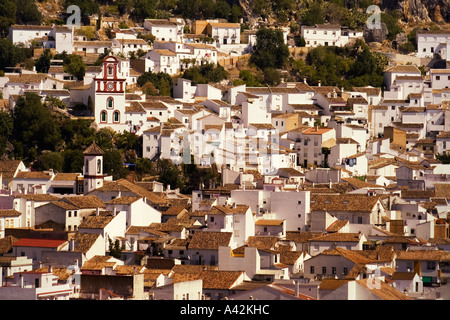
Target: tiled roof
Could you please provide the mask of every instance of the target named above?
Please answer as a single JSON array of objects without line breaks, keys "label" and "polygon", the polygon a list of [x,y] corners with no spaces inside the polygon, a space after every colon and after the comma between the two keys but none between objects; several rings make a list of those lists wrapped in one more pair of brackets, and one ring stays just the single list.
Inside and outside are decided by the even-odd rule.
[{"label": "tiled roof", "polygon": [[146,189],[139,186],[125,179],[121,179],[116,181],[105,181],[103,186],[95,190],[94,192],[98,192],[125,191],[131,192],[137,195],[137,196],[146,197],[147,201],[154,204],[167,204],[167,200],[163,197],[154,192],[146,190]]},{"label": "tiled roof", "polygon": [[103,155],[104,152],[103,151],[94,141],[83,153],[85,154],[83,155]]},{"label": "tiled roof", "polygon": [[378,95],[381,91],[381,89],[380,88],[370,87],[353,87],[353,89],[354,91],[367,93],[369,95]]},{"label": "tiled roof", "polygon": [[286,234],[286,240],[288,240],[296,242],[307,242],[309,239],[317,237],[323,234],[322,232],[318,232],[300,231],[287,231]]},{"label": "tiled roof", "polygon": [[24,74],[16,75],[6,75],[9,79],[8,83],[41,83],[44,79],[48,77],[48,75],[39,73],[35,74],[31,74],[23,73]]},{"label": "tiled roof", "polygon": [[357,233],[331,233],[312,238],[308,241],[311,242],[359,242],[360,240],[360,235]]},{"label": "tiled roof", "polygon": [[12,209],[0,209],[0,217],[17,217],[21,215],[22,213],[16,210]]},{"label": "tiled roof", "polygon": [[412,299],[397,289],[393,287],[384,281],[380,281],[374,282],[374,279],[369,278],[361,280],[356,280],[358,284],[359,284],[369,290],[373,294],[380,298],[382,300],[408,300]]},{"label": "tiled roof", "polygon": [[411,250],[413,251],[398,250],[397,253],[397,259],[400,260],[405,260],[426,261],[426,260],[433,261],[441,261],[450,262],[450,252],[446,251],[438,250]]},{"label": "tiled roof", "polygon": [[12,250],[13,244],[19,240],[15,237],[10,235],[0,239],[0,254],[4,254],[9,252]]},{"label": "tiled roof", "polygon": [[342,194],[338,195],[332,194],[311,194],[311,211],[346,211],[367,212],[371,212],[378,201],[380,196],[371,196],[355,194]]},{"label": "tiled roof", "polygon": [[197,232],[193,235],[190,243],[189,244],[189,249],[204,249],[217,250],[221,246],[228,246],[230,242],[232,236],[232,232],[217,232],[204,231],[200,232]]},{"label": "tiled roof", "polygon": [[77,177],[81,175],[80,173],[58,173],[54,176],[53,181],[74,181],[78,178]]},{"label": "tiled roof", "polygon": [[16,241],[13,245],[13,246],[18,247],[18,246],[29,247],[34,247],[57,248],[66,242],[66,240],[62,240],[44,239],[37,239],[23,238]]},{"label": "tiled roof", "polygon": [[132,101],[129,106],[126,107],[126,112],[131,113],[146,113],[146,112],[143,106],[137,101]]},{"label": "tiled roof", "polygon": [[208,270],[201,272],[198,276],[198,278],[203,280],[203,286],[202,284],[203,289],[231,289],[236,285],[240,283],[238,279],[242,278],[243,271],[231,271]]},{"label": "tiled roof", "polygon": [[275,246],[278,241],[278,237],[274,236],[249,236],[246,243],[248,247],[255,247],[259,249],[267,249],[271,250],[275,249]]},{"label": "tiled roof", "polygon": [[249,208],[249,206],[243,205],[236,205],[235,207],[227,205],[228,206],[222,205],[217,205],[212,207],[209,213],[210,214],[218,214],[222,215],[231,214],[242,214],[246,213]]},{"label": "tiled roof", "polygon": [[78,228],[87,229],[102,229],[108,225],[113,219],[114,217],[110,215],[106,216],[98,215],[100,216],[90,216],[86,217],[84,221],[82,221]]},{"label": "tiled roof", "polygon": [[[67,281],[75,271],[73,270],[69,270],[66,268],[60,268],[52,267],[51,270],[52,274],[56,276],[57,276],[59,281]],[[38,272],[44,272],[44,273],[49,271],[49,268],[47,267],[43,267],[35,270],[33,271]]]},{"label": "tiled roof", "polygon": [[352,280],[348,279],[336,279],[326,278],[321,281],[319,286],[319,290],[335,290]]},{"label": "tiled roof", "polygon": [[115,198],[108,202],[108,204],[119,204],[124,205],[122,204],[129,205],[130,205],[135,202],[141,199],[142,199],[142,197],[136,196],[123,196]]},{"label": "tiled roof", "polygon": [[412,280],[416,274],[415,272],[394,272],[391,277],[390,279],[393,280]]},{"label": "tiled roof", "polygon": [[36,179],[49,180],[53,177],[48,172],[36,171],[19,171],[16,176],[15,178],[18,179]]},{"label": "tiled roof", "polygon": [[348,220],[337,220],[331,224],[326,230],[326,232],[337,232],[343,228],[344,226],[348,224]]},{"label": "tiled roof", "polygon": [[105,208],[105,204],[101,199],[96,196],[88,195],[84,195],[82,196],[69,196],[62,199],[62,200],[75,206],[80,209]]},{"label": "tiled roof", "polygon": [[280,254],[280,262],[287,265],[292,265],[300,258],[303,253],[299,251],[282,251]]},{"label": "tiled roof", "polygon": [[386,72],[404,72],[419,73],[419,74],[421,73],[419,69],[416,66],[412,65],[397,65],[385,71]]},{"label": "tiled roof", "polygon": [[92,233],[82,233],[78,232],[74,234],[75,247],[74,251],[77,252],[81,252],[85,253],[88,251],[101,235],[100,234]]}]

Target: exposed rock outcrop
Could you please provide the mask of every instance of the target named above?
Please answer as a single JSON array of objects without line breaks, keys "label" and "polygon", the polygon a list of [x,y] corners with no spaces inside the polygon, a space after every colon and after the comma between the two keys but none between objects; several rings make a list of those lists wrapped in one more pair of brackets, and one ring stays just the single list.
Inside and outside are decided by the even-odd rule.
[{"label": "exposed rock outcrop", "polygon": [[381,22],[380,24],[381,28],[369,28],[366,26],[364,30],[363,35],[365,42],[369,43],[372,42],[376,42],[381,43],[386,39],[388,32],[388,30],[385,24],[386,23]]},{"label": "exposed rock outcrop", "polygon": [[405,22],[435,22],[437,23],[450,22],[450,0],[380,0],[379,5],[382,10],[396,10],[402,13],[403,17],[402,17]]}]

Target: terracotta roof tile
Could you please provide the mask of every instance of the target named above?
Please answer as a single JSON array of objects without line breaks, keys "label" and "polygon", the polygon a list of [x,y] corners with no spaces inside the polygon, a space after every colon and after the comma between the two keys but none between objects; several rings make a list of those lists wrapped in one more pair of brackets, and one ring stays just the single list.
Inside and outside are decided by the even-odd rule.
[{"label": "terracotta roof tile", "polygon": [[203,231],[201,232],[196,232],[193,236],[189,244],[189,249],[204,249],[217,250],[221,246],[229,246],[232,235],[232,232],[221,232]]}]

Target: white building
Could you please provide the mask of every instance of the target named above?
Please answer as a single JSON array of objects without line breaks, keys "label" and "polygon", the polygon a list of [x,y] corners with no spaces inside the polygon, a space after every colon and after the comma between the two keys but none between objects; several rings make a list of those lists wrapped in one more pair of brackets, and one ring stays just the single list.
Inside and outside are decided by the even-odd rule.
[{"label": "white building", "polygon": [[147,226],[153,223],[161,223],[161,212],[160,212],[152,207],[147,203],[145,198],[141,197],[136,197],[126,196],[124,197],[120,197],[113,199],[106,204],[106,210],[118,213],[121,212],[125,212],[126,216],[126,222],[125,229],[122,230],[124,235],[125,230],[132,226]]},{"label": "white building", "polygon": [[69,54],[73,53],[74,33],[74,28],[69,26],[52,26],[30,25],[12,25],[10,27],[8,37],[15,45],[22,44],[28,46],[35,40],[43,44],[45,48],[54,48],[58,54],[65,51]]},{"label": "white building", "polygon": [[138,39],[114,38],[112,41],[112,50],[114,54],[120,54],[124,56],[125,57],[129,57],[133,52],[136,56],[139,52],[147,52],[150,48],[149,44],[144,40],[142,39]]},{"label": "white building", "polygon": [[144,28],[149,31],[154,36],[156,41],[171,41],[180,42],[180,43],[184,42],[183,33],[183,25],[179,23],[161,19],[144,19]]},{"label": "white building", "polygon": [[355,38],[361,38],[363,33],[345,30],[347,31],[344,32],[341,31],[341,26],[337,24],[327,24],[318,24],[314,26],[301,26],[301,35],[306,43],[306,47],[329,46],[337,46],[341,47],[346,45],[350,39]]},{"label": "white building", "polygon": [[104,58],[102,66],[102,72],[94,78],[94,113],[95,121],[99,128],[110,127],[119,132],[123,131],[126,127],[125,104],[125,86],[126,78],[121,76],[119,73],[119,65],[120,61],[112,55]]},{"label": "white building", "polygon": [[448,60],[448,55],[450,51],[450,33],[443,31],[419,31],[416,33],[417,51],[417,56],[422,58],[431,57],[438,53],[441,57],[441,59]]},{"label": "white building", "polygon": [[229,23],[213,22],[209,22],[206,27],[206,31],[207,35],[215,39],[216,46],[219,47],[223,45],[234,44],[240,44],[240,23]]},{"label": "white building", "polygon": [[5,300],[69,300],[74,295],[74,286],[69,282],[61,284],[58,281],[59,277],[53,273],[52,268],[48,268],[47,270],[41,269],[29,271],[23,271],[14,273],[13,285],[4,287],[0,287],[0,299]]},{"label": "white building", "polygon": [[430,74],[431,86],[433,90],[437,90],[441,89],[448,88],[450,87],[450,69],[430,69]]},{"label": "white building", "polygon": [[176,54],[170,50],[164,49],[153,49],[148,52],[145,56],[145,70],[150,72],[157,73],[161,72],[166,73],[170,75],[174,75],[179,73],[180,69],[180,63]]}]

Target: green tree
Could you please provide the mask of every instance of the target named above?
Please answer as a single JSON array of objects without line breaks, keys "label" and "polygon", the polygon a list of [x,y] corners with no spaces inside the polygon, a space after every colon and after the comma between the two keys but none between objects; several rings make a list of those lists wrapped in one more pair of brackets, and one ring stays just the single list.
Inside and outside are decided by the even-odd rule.
[{"label": "green tree", "polygon": [[19,24],[24,24],[37,25],[41,24],[42,20],[42,15],[37,6],[35,0],[17,0],[16,23]]},{"label": "green tree", "polygon": [[1,37],[5,37],[8,35],[9,31],[9,27],[16,22],[17,7],[16,2],[15,0],[4,0],[0,1],[0,35]]},{"label": "green tree", "polygon": [[37,59],[35,63],[36,71],[42,73],[47,73],[50,67],[50,62],[53,57],[53,54],[52,54],[50,49],[46,48],[48,49],[45,49],[38,59]]},{"label": "green tree", "polygon": [[120,259],[122,256],[122,249],[121,249],[119,240],[117,239],[113,242],[111,238],[108,237],[109,245],[109,254],[115,258]]},{"label": "green tree", "polygon": [[144,175],[156,175],[154,164],[150,159],[146,158],[137,158],[135,162],[136,169],[135,167],[135,169],[139,179],[141,180]]},{"label": "green tree", "polygon": [[67,149],[62,152],[63,160],[63,167],[62,172],[71,173],[77,173],[82,172],[84,164],[84,155],[82,150],[80,149]]},{"label": "green tree", "polygon": [[62,142],[61,137],[60,125],[47,108],[42,104],[40,96],[34,93],[27,93],[18,99],[15,107],[13,119],[14,123],[13,135],[17,145],[23,152],[23,156],[27,159],[32,161],[39,154],[44,150],[55,151],[60,147]]},{"label": "green tree", "polygon": [[115,149],[111,149],[109,150],[105,150],[103,156],[103,172],[109,175],[112,175],[113,179],[116,180],[121,179],[126,177],[128,172],[126,168],[124,167],[124,163],[122,154],[119,150]]},{"label": "green tree", "polygon": [[450,164],[450,154],[446,153],[442,153],[444,154],[436,154],[436,158],[444,164]]},{"label": "green tree", "polygon": [[14,125],[13,119],[10,113],[4,111],[0,111],[0,158],[5,154],[7,145],[9,141],[12,136]]},{"label": "green tree", "polygon": [[325,13],[323,7],[319,4],[314,4],[306,10],[301,16],[300,20],[303,25],[312,26],[316,25],[317,24],[323,24],[325,21]]},{"label": "green tree", "polygon": [[398,22],[398,18],[388,13],[381,12],[381,22],[384,22],[387,28],[388,32],[387,39],[390,40],[394,40],[397,34],[402,32],[402,28],[400,26]]},{"label": "green tree", "polygon": [[82,57],[76,54],[70,54],[67,59],[64,64],[64,71],[75,76],[78,80],[82,80],[84,78],[85,72],[86,67]]},{"label": "green tree", "polygon": [[263,69],[270,67],[275,68],[282,68],[286,65],[289,55],[289,50],[287,46],[284,42],[282,31],[278,29],[267,28],[263,27],[257,31],[256,36],[256,47],[250,58],[250,62],[255,64],[258,68]]},{"label": "green tree", "polygon": [[153,0],[135,0],[133,5],[134,9],[131,14],[132,17],[138,21],[143,21],[144,19],[148,19],[157,18],[155,9],[157,1]]},{"label": "green tree", "polygon": [[264,72],[264,82],[270,86],[277,86],[281,81],[281,75],[279,71],[277,69],[269,67],[269,68],[264,69],[263,74]]},{"label": "green tree", "polygon": [[32,54],[31,49],[27,48],[23,48],[13,44],[11,40],[3,38],[0,38],[0,70],[5,70],[6,67],[14,67],[18,64],[22,63],[24,61],[28,58],[30,58]]},{"label": "green tree", "polygon": [[[137,85],[142,88],[145,84],[145,90],[149,93],[153,92],[159,95],[170,96],[173,88],[173,82],[171,76],[164,72],[154,73],[149,71],[144,73],[140,76],[139,76],[137,80]],[[157,92],[153,91],[151,86],[147,85],[149,83],[153,84],[154,88],[156,88]]]},{"label": "green tree", "polygon": [[99,7],[100,9],[99,4],[97,1],[93,0],[65,0],[64,3],[64,7],[66,8],[71,5],[77,5],[80,9],[82,16],[82,18],[85,18],[93,14],[99,14],[100,12]]},{"label": "green tree", "polygon": [[258,87],[263,86],[257,79],[253,73],[249,70],[244,69],[239,72],[239,79],[234,81],[234,85],[246,84],[246,86],[251,87]]},{"label": "green tree", "polygon": [[206,63],[199,66],[194,66],[189,68],[185,70],[182,76],[183,78],[191,80],[194,84],[216,83],[228,78],[229,74],[222,66],[210,63]]},{"label": "green tree", "polygon": [[157,163],[157,172],[159,176],[158,181],[163,183],[166,188],[169,184],[172,189],[179,188],[181,189],[183,186],[179,171],[176,165],[169,159],[160,159]]},{"label": "green tree", "polygon": [[60,152],[43,152],[37,159],[33,164],[33,169],[37,170],[38,171],[42,171],[52,169],[57,172],[63,172],[64,162],[64,158],[62,153]]}]

